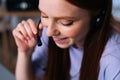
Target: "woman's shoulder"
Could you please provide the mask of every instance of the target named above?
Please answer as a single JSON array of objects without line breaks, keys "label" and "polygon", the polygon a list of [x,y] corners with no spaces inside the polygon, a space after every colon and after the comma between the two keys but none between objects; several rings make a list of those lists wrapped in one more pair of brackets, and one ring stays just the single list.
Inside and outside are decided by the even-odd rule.
[{"label": "woman's shoulder", "polygon": [[111,35],[105,47],[102,57],[104,57],[108,55],[114,56],[115,57],[119,59],[120,59],[120,34],[114,31],[111,33]]},{"label": "woman's shoulder", "polygon": [[109,65],[110,67],[110,65],[115,67],[119,67],[120,70],[120,34],[114,31],[111,33],[111,35],[107,43],[103,52],[103,54],[101,58],[101,65],[105,66],[105,67]]},{"label": "woman's shoulder", "polygon": [[120,78],[120,34],[119,34],[115,32],[113,32],[111,36],[106,45],[105,49],[101,58],[100,65],[100,75],[104,77],[104,79],[102,80],[106,79],[104,80],[119,80],[118,77]]},{"label": "woman's shoulder", "polygon": [[103,57],[102,58],[100,62],[100,67],[99,80],[120,80],[120,58],[113,55],[107,55]]}]

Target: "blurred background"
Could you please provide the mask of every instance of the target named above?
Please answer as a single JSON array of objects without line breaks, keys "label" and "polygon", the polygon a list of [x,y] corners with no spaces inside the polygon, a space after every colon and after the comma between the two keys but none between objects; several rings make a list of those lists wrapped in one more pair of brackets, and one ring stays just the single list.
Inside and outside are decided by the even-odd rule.
[{"label": "blurred background", "polygon": [[[40,0],[0,0],[0,80],[15,80],[15,75],[14,77],[15,71],[15,67],[17,55],[17,50],[16,45],[13,38],[12,33],[12,31],[21,20],[25,20],[29,18],[32,18],[36,23],[37,24],[40,18],[40,14],[38,10],[38,1]],[[119,24],[120,22],[120,0],[113,0],[112,14],[115,19],[116,19]]]},{"label": "blurred background", "polygon": [[114,18],[115,18],[117,22],[119,22],[120,25],[120,0],[112,0],[113,4],[112,9],[112,14]]},{"label": "blurred background", "polygon": [[38,1],[40,0],[0,0],[0,80],[15,80],[15,75],[14,77],[15,71],[15,67],[17,55],[17,50],[16,45],[14,39],[12,35],[12,30],[15,28],[17,24],[23,20],[27,20],[28,18],[32,18],[35,22],[37,25],[40,18],[40,14],[38,10]]}]

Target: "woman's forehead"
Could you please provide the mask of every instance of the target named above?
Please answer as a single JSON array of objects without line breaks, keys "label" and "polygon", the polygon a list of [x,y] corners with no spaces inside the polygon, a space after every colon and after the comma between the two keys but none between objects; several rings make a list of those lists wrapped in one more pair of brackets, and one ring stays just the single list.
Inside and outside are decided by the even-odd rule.
[{"label": "woman's forehead", "polygon": [[44,0],[40,0],[39,5],[39,7],[40,11],[41,11],[48,15],[48,14],[52,16],[57,16],[55,17],[59,16],[63,16],[76,15],[81,15],[87,13],[88,15],[88,11],[84,9],[78,7],[72,4],[71,4],[65,0],[46,0],[48,1]]}]

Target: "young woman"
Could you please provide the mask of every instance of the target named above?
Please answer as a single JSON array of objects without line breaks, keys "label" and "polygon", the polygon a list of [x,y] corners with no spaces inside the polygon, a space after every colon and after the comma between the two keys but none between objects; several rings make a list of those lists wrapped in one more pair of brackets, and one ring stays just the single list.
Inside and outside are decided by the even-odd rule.
[{"label": "young woman", "polygon": [[[38,32],[36,26],[33,20],[29,19],[27,21],[23,21],[20,23],[18,25],[13,31],[13,35],[15,39],[18,49],[18,54],[16,70],[16,79],[19,80],[41,80],[42,78],[45,80],[119,80],[120,78],[120,26],[115,25],[116,21],[112,18],[111,13],[112,1],[110,0],[56,0],[40,0],[39,3],[39,8],[41,15],[41,24],[39,24],[39,30]],[[36,38],[38,33],[41,35],[42,45],[43,46],[38,46],[36,45],[37,41]]]}]

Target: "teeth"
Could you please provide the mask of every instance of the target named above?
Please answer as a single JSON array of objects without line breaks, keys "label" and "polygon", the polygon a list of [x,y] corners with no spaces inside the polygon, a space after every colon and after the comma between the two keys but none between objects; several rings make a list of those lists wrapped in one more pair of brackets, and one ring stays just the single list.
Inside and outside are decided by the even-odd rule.
[{"label": "teeth", "polygon": [[60,38],[63,39],[67,39],[65,38]]},{"label": "teeth", "polygon": [[62,38],[58,40],[63,40],[67,38]]},{"label": "teeth", "polygon": [[54,38],[54,40],[63,40],[68,38]]}]

